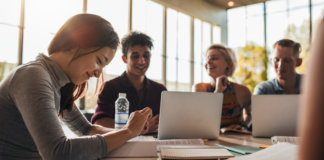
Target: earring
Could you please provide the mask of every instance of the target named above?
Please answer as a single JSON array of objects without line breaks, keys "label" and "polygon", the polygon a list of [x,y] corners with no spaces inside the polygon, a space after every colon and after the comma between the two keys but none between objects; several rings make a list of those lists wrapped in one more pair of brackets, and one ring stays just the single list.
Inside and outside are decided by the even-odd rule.
[{"label": "earring", "polygon": [[229,69],[230,68],[226,67],[225,72],[226,76],[227,75],[229,74]]}]

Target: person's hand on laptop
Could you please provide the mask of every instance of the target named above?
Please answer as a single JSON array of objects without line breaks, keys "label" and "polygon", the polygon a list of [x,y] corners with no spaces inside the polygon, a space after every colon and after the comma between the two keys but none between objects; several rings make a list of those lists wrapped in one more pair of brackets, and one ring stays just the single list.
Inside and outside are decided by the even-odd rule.
[{"label": "person's hand on laptop", "polygon": [[221,132],[223,133],[232,132],[243,133],[247,134],[251,134],[250,130],[249,132],[248,129],[246,127],[239,124],[234,124],[221,128]]},{"label": "person's hand on laptop", "polygon": [[149,107],[145,107],[144,109],[132,112],[130,115],[129,119],[125,127],[130,131],[133,136],[134,137],[138,136],[141,133],[146,130],[148,130],[148,120],[152,118],[152,111]]},{"label": "person's hand on laptop", "polygon": [[141,134],[145,134],[153,132],[157,130],[158,128],[159,119],[159,115],[155,115],[155,116],[149,119],[148,122],[144,128]]}]

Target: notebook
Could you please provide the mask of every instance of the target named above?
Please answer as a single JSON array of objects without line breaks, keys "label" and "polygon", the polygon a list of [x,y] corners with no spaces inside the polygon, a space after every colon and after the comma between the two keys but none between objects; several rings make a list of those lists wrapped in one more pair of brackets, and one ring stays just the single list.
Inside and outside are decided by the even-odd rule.
[{"label": "notebook", "polygon": [[222,107],[223,97],[222,93],[191,92],[185,92],[163,91],[161,95],[161,100],[159,122],[158,135],[158,139],[181,139],[200,138],[215,139],[219,136]]},{"label": "notebook", "polygon": [[267,148],[259,151],[252,154],[247,155],[243,156],[238,156],[233,158],[227,159],[230,160],[295,160],[299,157],[297,157],[298,153],[298,145],[291,144],[287,143],[278,143]]},{"label": "notebook", "polygon": [[260,137],[283,136],[296,136],[297,128],[297,122],[299,107],[299,101],[300,95],[252,95],[252,135],[255,137]]},{"label": "notebook", "polygon": [[214,159],[227,158],[234,157],[234,155],[232,154],[227,150],[223,148],[216,148],[211,147],[209,148],[203,148],[205,149],[197,148],[182,148],[184,149],[178,148],[165,148],[161,149],[161,158],[164,159]]},{"label": "notebook", "polygon": [[282,143],[285,142],[285,143],[298,144],[300,140],[300,138],[295,136],[273,136],[272,138],[271,136],[271,140],[272,144]]}]

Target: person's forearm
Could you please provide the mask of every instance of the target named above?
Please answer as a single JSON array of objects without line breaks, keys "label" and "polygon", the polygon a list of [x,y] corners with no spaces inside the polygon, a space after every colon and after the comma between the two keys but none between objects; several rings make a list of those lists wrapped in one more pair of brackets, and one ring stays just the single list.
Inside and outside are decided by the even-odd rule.
[{"label": "person's forearm", "polygon": [[134,135],[131,131],[126,128],[124,128],[120,130],[115,130],[108,133],[104,134],[104,137],[106,141],[108,148],[108,152],[110,152],[123,144],[130,139],[135,137],[137,135]]},{"label": "person's forearm", "polygon": [[103,117],[105,118],[101,118],[95,121],[95,124],[105,127],[114,129],[112,128],[114,128],[114,118]]},{"label": "person's forearm", "polygon": [[114,130],[113,128],[108,128],[98,125],[93,125],[90,130],[89,135],[102,134],[104,134],[110,132]]}]

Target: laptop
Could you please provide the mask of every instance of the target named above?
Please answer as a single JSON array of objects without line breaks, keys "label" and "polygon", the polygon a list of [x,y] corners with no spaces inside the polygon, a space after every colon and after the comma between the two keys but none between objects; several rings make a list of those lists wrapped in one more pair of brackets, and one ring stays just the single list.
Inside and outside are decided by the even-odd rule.
[{"label": "laptop", "polygon": [[299,107],[300,95],[252,95],[252,135],[255,137],[261,137],[282,136],[296,136],[297,131],[297,127]]},{"label": "laptop", "polygon": [[193,92],[183,92],[167,91],[163,91],[161,95],[161,100],[159,122],[158,135],[158,139],[189,139],[198,138],[215,139],[219,136],[220,128],[221,117],[223,97],[222,93]]}]

